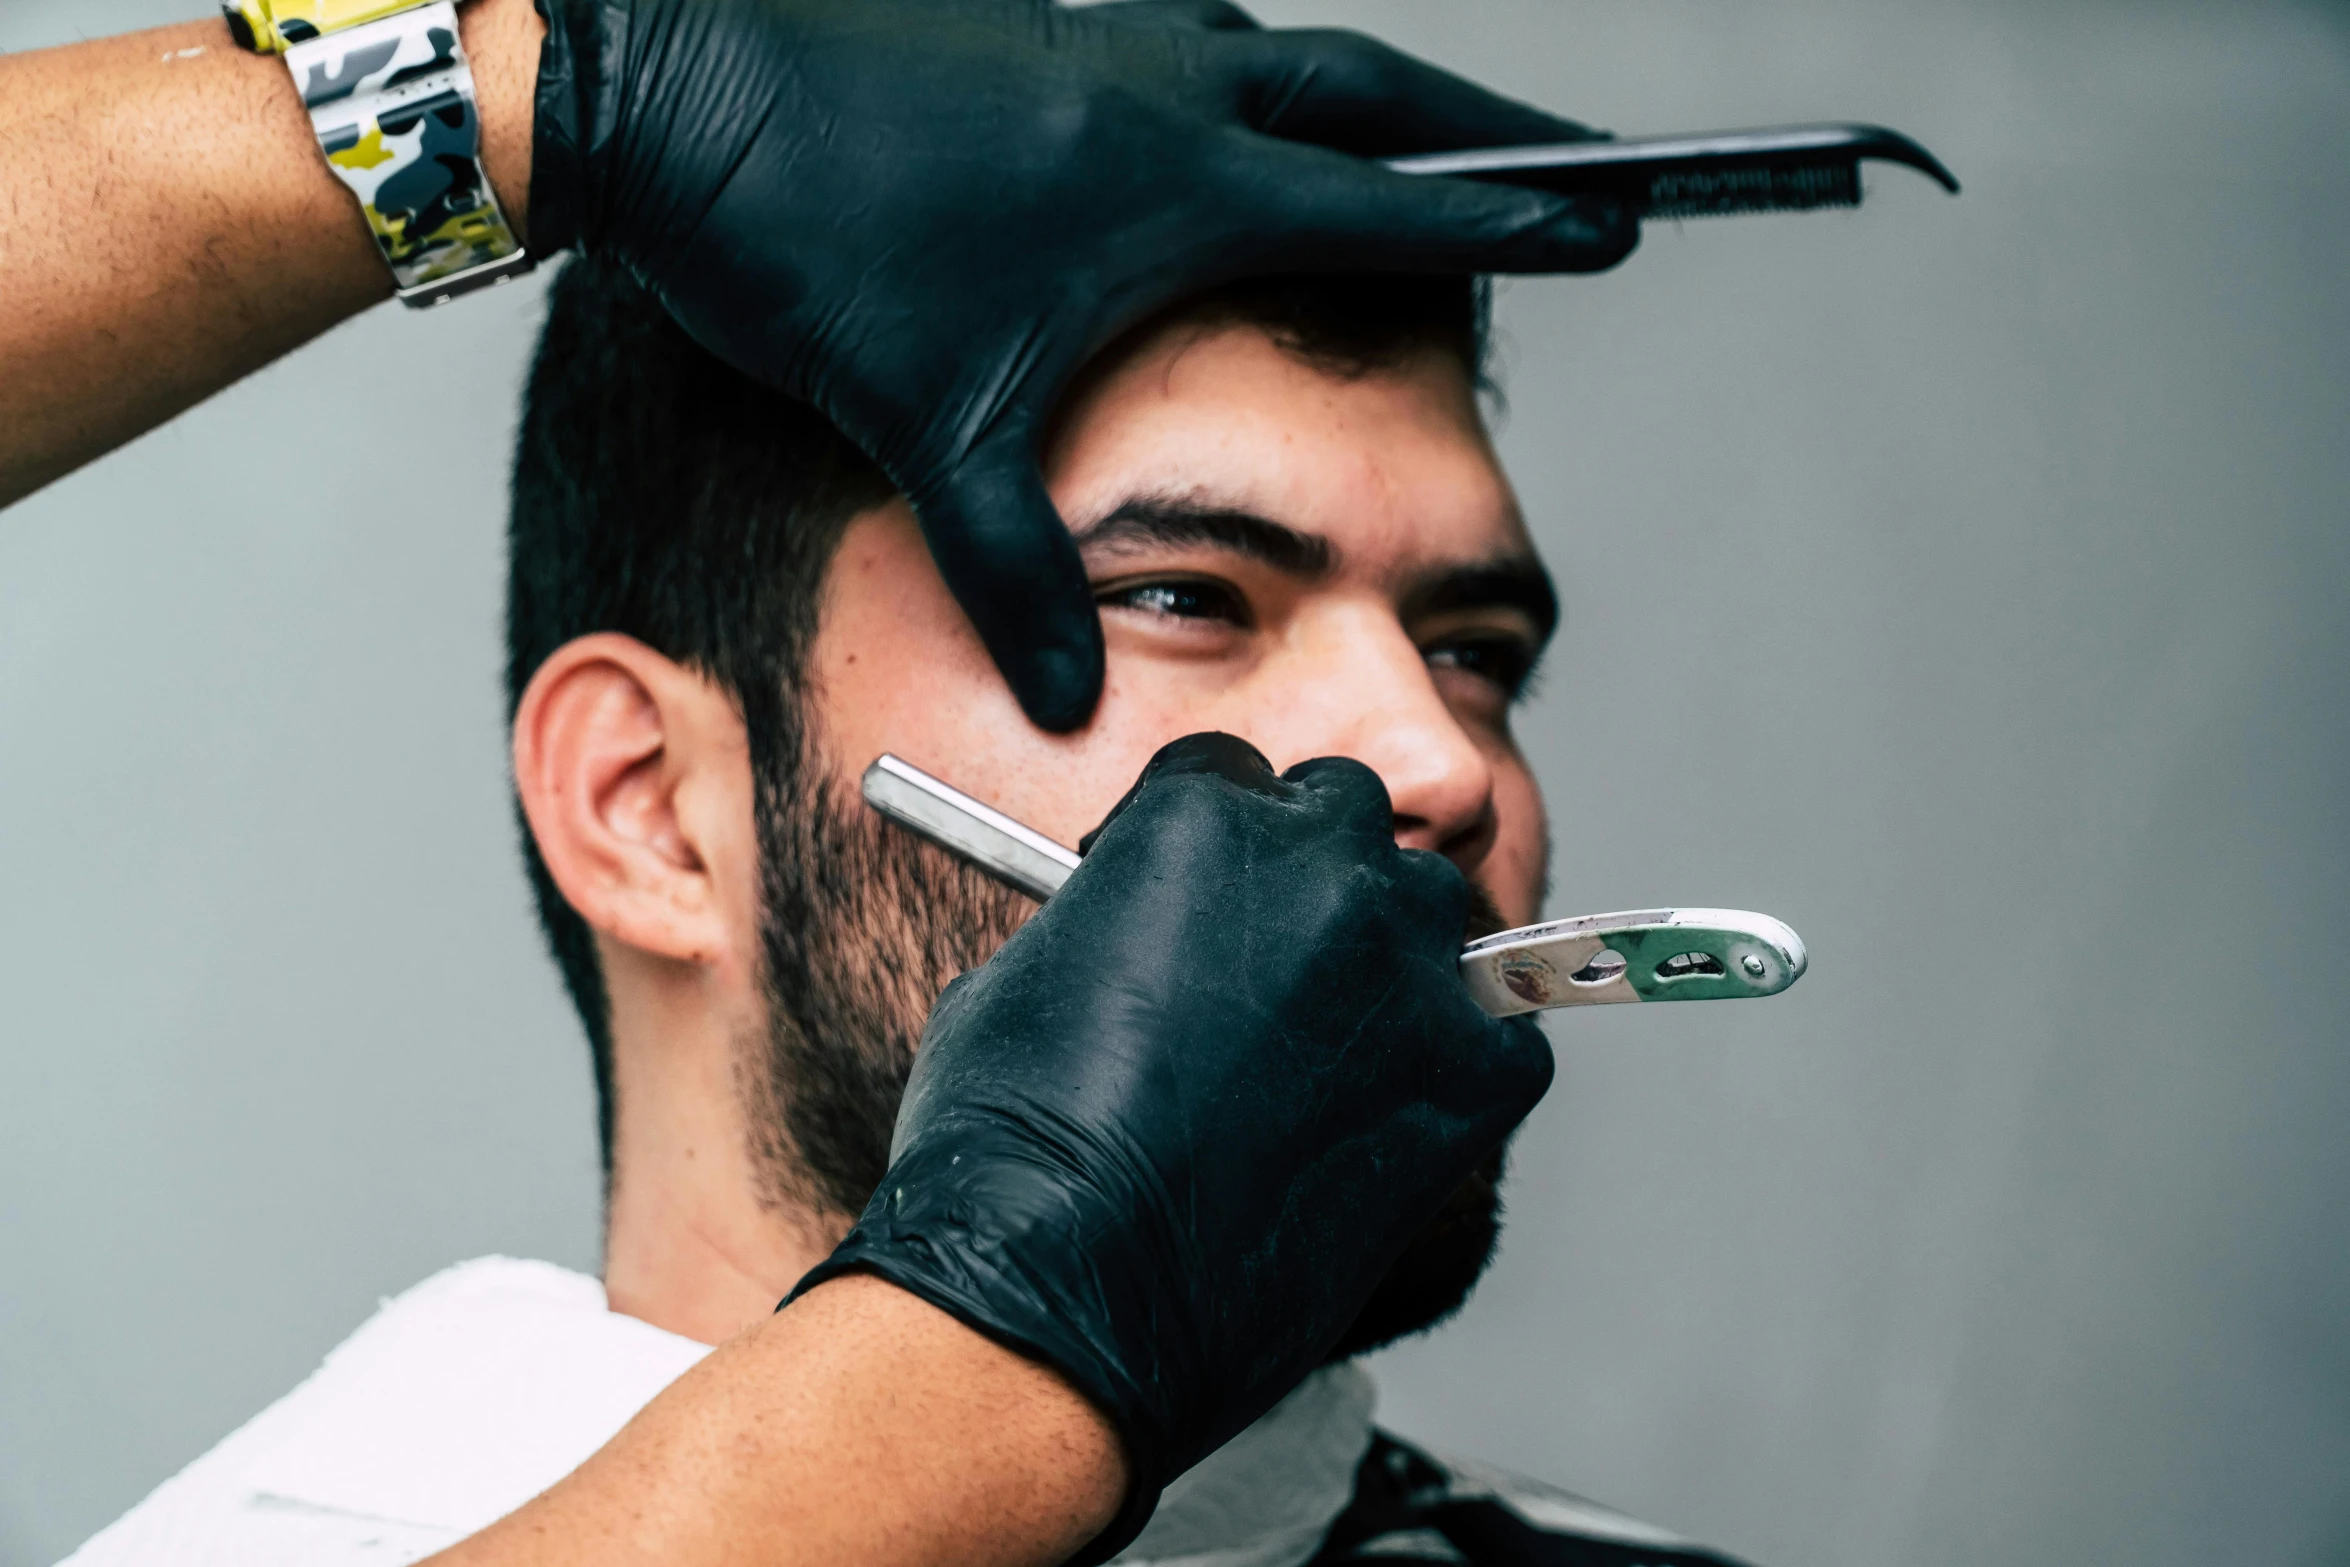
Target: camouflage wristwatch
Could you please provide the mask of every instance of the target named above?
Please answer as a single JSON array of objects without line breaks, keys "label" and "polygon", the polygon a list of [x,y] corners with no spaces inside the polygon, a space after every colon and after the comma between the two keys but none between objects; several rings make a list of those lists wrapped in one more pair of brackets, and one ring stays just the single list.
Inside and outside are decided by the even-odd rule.
[{"label": "camouflage wristwatch", "polygon": [[408,306],[425,307],[523,274],[535,264],[503,214],[480,160],[480,124],[472,73],[462,50],[453,0],[225,0],[224,10],[237,43],[258,53],[284,53],[329,167],[353,192],[394,276],[399,298]]}]

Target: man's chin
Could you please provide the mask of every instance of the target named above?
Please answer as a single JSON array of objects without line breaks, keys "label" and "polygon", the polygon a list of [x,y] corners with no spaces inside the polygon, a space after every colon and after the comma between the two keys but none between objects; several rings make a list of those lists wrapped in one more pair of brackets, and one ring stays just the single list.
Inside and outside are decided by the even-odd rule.
[{"label": "man's chin", "polygon": [[[1443,1323],[1464,1305],[1495,1253],[1501,1226],[1502,1205],[1499,1193],[1507,1151],[1499,1147],[1451,1192],[1437,1216],[1415,1236],[1381,1281],[1329,1358],[1333,1362],[1366,1354]],[[1472,879],[1463,941],[1474,941],[1510,928],[1493,895],[1483,883]]]},{"label": "man's chin", "polygon": [[1415,1236],[1376,1288],[1329,1358],[1336,1361],[1363,1355],[1440,1324],[1463,1306],[1494,1254],[1500,1230],[1502,1206],[1499,1193],[1504,1167],[1504,1150],[1496,1149],[1448,1198],[1436,1217]]}]

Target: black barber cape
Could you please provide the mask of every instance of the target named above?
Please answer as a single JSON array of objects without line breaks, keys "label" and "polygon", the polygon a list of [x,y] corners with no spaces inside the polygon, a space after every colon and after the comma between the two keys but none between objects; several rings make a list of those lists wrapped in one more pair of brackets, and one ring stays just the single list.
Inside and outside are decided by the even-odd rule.
[{"label": "black barber cape", "polygon": [[1580,1499],[1513,1476],[1468,1471],[1467,1466],[1448,1465],[1377,1430],[1358,1471],[1354,1496],[1307,1567],[1372,1564],[1376,1567],[1744,1567],[1735,1558],[1670,1537]]}]

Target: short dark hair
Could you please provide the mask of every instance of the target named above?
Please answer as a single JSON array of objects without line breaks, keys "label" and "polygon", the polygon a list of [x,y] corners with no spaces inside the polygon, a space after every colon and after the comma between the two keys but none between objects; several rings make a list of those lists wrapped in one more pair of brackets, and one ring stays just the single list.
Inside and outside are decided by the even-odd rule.
[{"label": "short dark hair", "polygon": [[[558,277],[524,393],[512,480],[506,670],[509,720],[536,669],[564,643],[599,630],[628,634],[720,685],[757,725],[751,756],[796,754],[803,736],[801,694],[824,572],[850,520],[896,493],[880,470],[812,408],[737,374],[687,337],[648,290],[617,264],[594,256],[572,259]],[[1335,375],[1367,375],[1432,349],[1456,356],[1483,388],[1489,335],[1490,293],[1481,278],[1361,275],[1259,279],[1227,286],[1183,305],[1171,319],[1258,325],[1286,350]],[[559,893],[524,823],[520,839],[543,930],[592,1046],[604,1167],[610,1176],[615,1109],[608,995],[589,928]]]}]

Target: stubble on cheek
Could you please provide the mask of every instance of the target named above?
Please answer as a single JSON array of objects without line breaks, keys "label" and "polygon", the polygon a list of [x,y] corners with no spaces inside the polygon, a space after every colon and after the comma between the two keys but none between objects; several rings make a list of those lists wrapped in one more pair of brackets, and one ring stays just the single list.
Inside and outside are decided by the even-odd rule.
[{"label": "stubble on cheek", "polygon": [[765,1206],[810,1211],[822,1221],[853,1220],[883,1178],[898,1105],[929,1013],[947,983],[991,957],[1038,905],[940,849],[887,825],[849,788],[830,782],[819,757],[810,757],[792,778],[760,789],[756,812],[761,865],[764,1026],[743,1041],[736,1067]]}]

